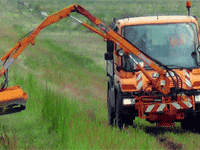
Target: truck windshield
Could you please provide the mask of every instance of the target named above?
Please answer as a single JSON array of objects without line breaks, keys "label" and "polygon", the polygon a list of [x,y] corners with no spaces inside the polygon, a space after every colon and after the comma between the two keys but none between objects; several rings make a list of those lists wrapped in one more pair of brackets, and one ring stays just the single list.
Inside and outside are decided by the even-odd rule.
[{"label": "truck windshield", "polygon": [[[184,68],[196,68],[198,67],[196,61],[191,55],[192,52],[195,51],[198,45],[196,26],[195,24],[191,23],[180,23],[176,24],[158,24],[150,25],[130,26],[126,26],[122,28],[122,33],[126,39],[139,49],[164,64],[170,67],[171,68],[179,68],[175,66],[181,66]],[[135,58],[138,62],[142,61],[140,60],[136,57]]]}]

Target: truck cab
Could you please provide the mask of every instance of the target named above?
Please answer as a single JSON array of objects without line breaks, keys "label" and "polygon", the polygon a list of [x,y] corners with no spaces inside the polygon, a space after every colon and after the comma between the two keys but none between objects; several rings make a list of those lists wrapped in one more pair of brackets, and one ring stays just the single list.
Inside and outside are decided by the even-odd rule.
[{"label": "truck cab", "polygon": [[[171,79],[169,87],[172,89],[178,86],[182,91],[189,91],[185,99],[190,99],[186,102],[184,99],[184,104],[179,103],[177,99],[177,92],[174,99],[170,99],[174,102],[164,103],[163,97],[161,96],[150,87],[150,84],[147,78],[135,65],[134,61],[131,60],[129,55],[123,52],[123,50],[118,43],[107,42],[107,65],[107,76],[109,77],[108,86],[108,94],[107,98],[108,108],[108,121],[110,125],[116,125],[121,129],[125,126],[131,126],[135,127],[133,120],[138,116],[141,118],[146,118],[147,121],[154,122],[161,126],[169,126],[173,125],[175,121],[183,122],[183,127],[188,128],[184,123],[184,121],[188,113],[186,110],[194,109],[193,104],[195,102],[196,110],[200,110],[199,103],[199,95],[192,95],[193,89],[200,90],[200,80],[198,77],[200,74],[199,64],[200,66],[199,47],[199,43],[200,39],[199,34],[199,30],[196,17],[190,16],[175,16],[158,16],[138,17],[121,19],[115,22],[115,26],[114,31],[116,32],[144,54],[156,62],[162,63],[172,71],[168,75]],[[141,65],[152,78],[157,78],[159,74],[133,54],[131,56]],[[160,116],[164,117],[164,112],[169,108],[170,110],[173,106],[176,110],[177,108],[176,117],[167,119],[173,120],[170,124],[169,121],[160,121],[162,120]],[[181,79],[177,86],[172,78],[175,76],[174,71]],[[187,118],[191,118],[189,115]]]},{"label": "truck cab", "polygon": [[[152,58],[157,60],[171,69],[185,69],[190,70],[199,68],[199,61],[200,61],[197,49],[199,45],[199,31],[197,22],[195,18],[191,16],[153,16],[149,17],[142,17],[122,19],[115,24],[119,34],[145,54],[149,55]],[[115,44],[114,64],[120,68],[119,70],[115,69],[116,78],[130,79],[133,78],[134,67],[134,63],[130,62],[127,55],[120,57],[117,52],[121,49]],[[153,70],[138,58],[133,55],[134,59],[139,62],[141,66],[148,70]],[[139,87],[135,84],[136,89],[126,87],[126,89],[122,88],[122,92],[132,92],[137,91]]]}]

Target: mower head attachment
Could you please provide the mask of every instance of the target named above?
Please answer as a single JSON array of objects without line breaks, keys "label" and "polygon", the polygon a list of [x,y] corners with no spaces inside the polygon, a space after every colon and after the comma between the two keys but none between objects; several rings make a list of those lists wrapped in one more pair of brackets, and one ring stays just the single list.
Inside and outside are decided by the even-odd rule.
[{"label": "mower head attachment", "polygon": [[27,99],[28,98],[26,93],[18,86],[17,85],[15,86],[4,89],[1,91],[0,92],[0,115],[10,114],[19,112],[23,110],[25,110],[26,106],[25,106]]}]

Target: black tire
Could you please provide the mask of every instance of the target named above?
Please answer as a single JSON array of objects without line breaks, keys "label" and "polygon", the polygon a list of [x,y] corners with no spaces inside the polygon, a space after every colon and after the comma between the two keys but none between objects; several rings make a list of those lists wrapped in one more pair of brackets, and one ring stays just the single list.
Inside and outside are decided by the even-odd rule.
[{"label": "black tire", "polygon": [[125,122],[124,121],[123,105],[122,99],[123,101],[123,96],[121,92],[117,91],[116,95],[117,93],[116,102],[116,124],[117,126],[120,130],[123,129],[123,126]]},{"label": "black tire", "polygon": [[121,130],[125,127],[123,126],[127,127],[130,126],[134,128],[138,127],[134,124],[133,120],[135,119],[135,117],[133,113],[133,108],[129,107],[124,107],[123,104],[123,93],[118,91],[116,94],[117,95],[116,100],[116,123],[117,127]]},{"label": "black tire", "polygon": [[115,93],[114,94],[115,91],[114,90],[110,88],[110,85],[108,81],[107,97],[107,101],[108,113],[108,124],[112,126],[116,125],[115,124],[115,108],[111,105],[111,101],[115,101],[115,95],[114,97]]},{"label": "black tire", "polygon": [[186,130],[193,131],[195,131],[195,119],[196,119],[194,115],[192,114],[190,114],[186,116],[184,120],[183,118],[183,121],[181,123],[181,127]]},{"label": "black tire", "polygon": [[190,128],[189,124],[188,126],[188,121],[186,119],[186,118],[182,120],[181,125],[182,129],[187,130],[191,129]]},{"label": "black tire", "polygon": [[138,127],[134,124],[133,119],[134,121],[135,117],[130,117],[132,116],[128,117],[125,121],[125,125],[126,127],[131,126],[132,128],[136,128]]},{"label": "black tire", "polygon": [[199,122],[200,118],[200,113],[198,113],[195,115],[194,122],[195,127],[193,128],[195,128],[195,132],[196,132],[200,133],[200,120]]}]

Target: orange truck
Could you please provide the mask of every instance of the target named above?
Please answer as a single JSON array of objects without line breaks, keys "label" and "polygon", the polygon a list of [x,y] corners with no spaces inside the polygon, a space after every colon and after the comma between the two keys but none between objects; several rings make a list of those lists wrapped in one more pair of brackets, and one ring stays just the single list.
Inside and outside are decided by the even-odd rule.
[{"label": "orange truck", "polygon": [[[196,17],[190,15],[191,2],[187,1],[186,6],[188,9],[188,16],[155,16],[131,18],[121,19],[115,22],[115,26],[113,30],[107,26],[80,5],[72,5],[54,14],[49,16],[35,29],[29,33],[26,37],[22,39],[6,54],[0,59],[4,62],[3,67],[0,71],[0,76],[5,75],[5,80],[1,87],[0,95],[1,95],[0,101],[2,104],[2,114],[7,114],[17,112],[24,110],[27,99],[27,94],[18,86],[7,88],[8,84],[8,68],[30,43],[34,46],[35,42],[34,39],[42,29],[66,17],[70,17],[74,19],[82,25],[101,36],[107,41],[107,51],[105,54],[108,82],[107,98],[108,114],[108,125],[117,126],[120,130],[127,126],[137,127],[133,121],[135,117],[139,117],[145,119],[151,123],[155,123],[159,126],[174,126],[176,122],[181,122],[182,127],[185,129],[199,131],[200,122],[198,120],[200,117],[200,71],[199,67],[200,63],[199,31]],[[100,29],[95,28],[71,16],[72,11],[78,13],[86,17]]]}]

